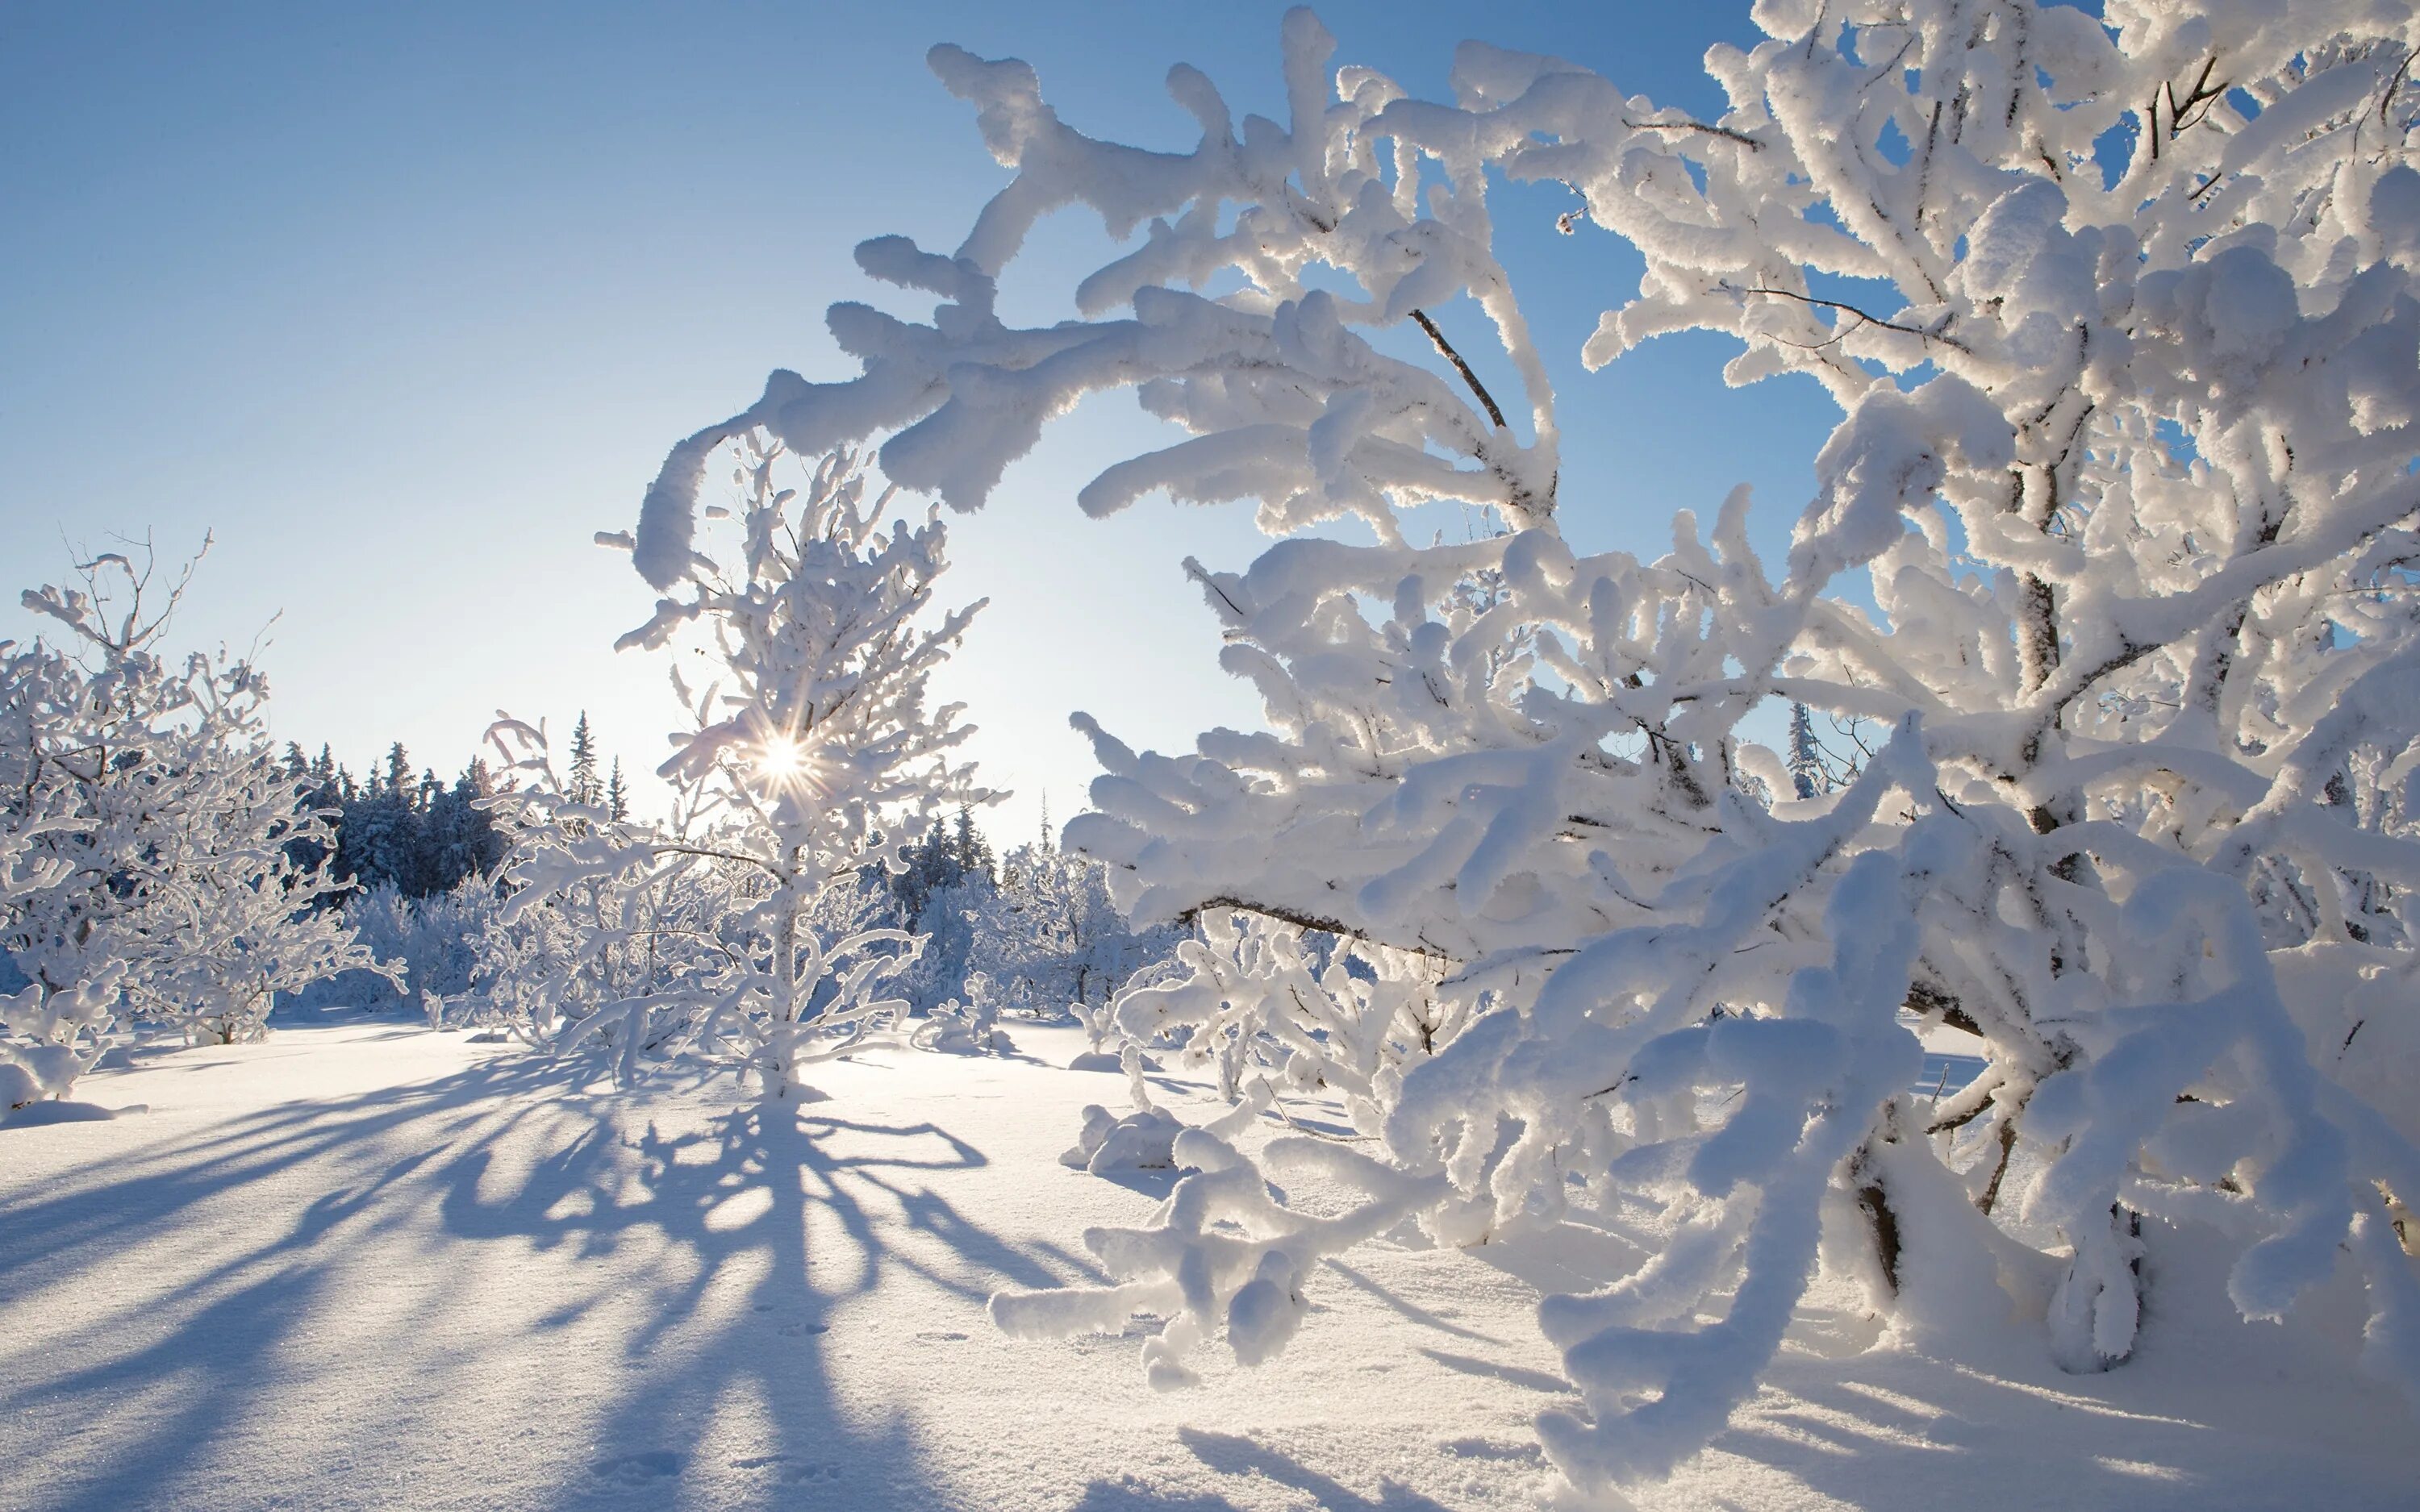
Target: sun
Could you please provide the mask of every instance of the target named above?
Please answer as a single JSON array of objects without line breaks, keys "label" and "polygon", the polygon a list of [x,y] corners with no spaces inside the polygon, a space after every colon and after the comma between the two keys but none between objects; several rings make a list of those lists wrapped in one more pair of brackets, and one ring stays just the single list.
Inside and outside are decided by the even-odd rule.
[{"label": "sun", "polygon": [[777,733],[767,735],[755,748],[752,764],[755,780],[773,792],[823,795],[828,793],[830,777],[826,756],[807,741],[789,733]]},{"label": "sun", "polygon": [[804,774],[809,764],[809,757],[801,743],[789,735],[776,734],[766,738],[759,751],[756,764],[761,774],[776,782],[786,783],[794,781]]}]

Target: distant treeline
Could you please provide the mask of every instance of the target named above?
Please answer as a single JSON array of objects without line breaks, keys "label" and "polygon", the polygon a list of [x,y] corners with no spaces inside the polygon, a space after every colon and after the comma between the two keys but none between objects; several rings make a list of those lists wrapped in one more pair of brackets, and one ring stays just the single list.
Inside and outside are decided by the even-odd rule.
[{"label": "distant treeline", "polygon": [[[451,891],[469,877],[495,877],[511,851],[511,839],[478,803],[500,791],[496,776],[485,760],[474,757],[449,784],[427,767],[415,776],[404,744],[393,743],[380,767],[358,779],[323,745],[316,760],[289,741],[283,758],[290,776],[308,784],[307,804],[334,813],[336,840],[333,874],[347,887],[337,897],[383,888],[412,901]],[[936,895],[998,886],[996,852],[969,811],[960,810],[954,824],[939,826],[923,842],[904,852],[905,871],[885,880],[908,928],[916,932]],[[616,820],[628,817],[628,790],[617,757],[602,772],[589,721],[583,712],[574,730],[565,786],[575,801],[604,806]],[[305,841],[294,846],[297,861],[313,865],[324,856],[324,847]]]},{"label": "distant treeline", "polygon": [[[497,790],[487,763],[474,758],[449,786],[431,770],[414,776],[403,745],[393,745],[383,770],[360,780],[334,761],[325,746],[316,760],[306,759],[300,747],[289,743],[284,759],[291,776],[310,783],[305,802],[335,816],[335,853],[331,873],[347,884],[346,893],[384,887],[412,900],[450,890],[468,877],[494,875],[509,849],[509,841],[476,803]],[[310,865],[325,858],[325,846],[304,841],[294,845],[297,860]]]}]

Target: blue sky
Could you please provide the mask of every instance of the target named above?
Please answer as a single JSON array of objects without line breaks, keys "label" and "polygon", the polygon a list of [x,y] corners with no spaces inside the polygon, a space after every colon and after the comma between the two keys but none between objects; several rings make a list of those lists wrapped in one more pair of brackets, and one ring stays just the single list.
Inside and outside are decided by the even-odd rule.
[{"label": "blue sky", "polygon": [[[497,708],[565,728],[583,706],[628,766],[651,767],[677,717],[657,659],[610,650],[652,597],[593,532],[624,527],[668,445],[750,401],[775,365],[830,378],[851,372],[822,329],[826,304],[872,292],[849,257],[857,240],[894,231],[951,248],[1003,175],[922,60],[936,40],[1033,62],[1061,114],[1083,130],[1154,146],[1189,146],[1192,127],[1160,85],[1171,63],[1202,67],[1237,108],[1280,116],[1275,3],[1207,5],[16,5],[0,13],[0,553],[8,590],[58,577],[69,547],[149,532],[167,556],[217,533],[182,625],[187,640],[249,643],[266,624],[278,737],[329,743],[359,772],[399,737],[420,764],[458,770]],[[1240,567],[1260,546],[1246,506],[1205,511],[1150,501],[1106,523],[1081,518],[1074,490],[1155,433],[1122,395],[1063,420],[981,515],[954,518],[951,598],[992,597],[943,691],[972,705],[986,778],[1020,792],[991,826],[1014,840],[1031,833],[1042,791],[1063,818],[1093,770],[1064,717],[1083,707],[1138,746],[1181,748],[1203,726],[1252,721],[1256,704],[1215,669],[1216,628],[1177,571],[1184,555]],[[1638,262],[1602,231],[1559,239],[1547,224],[1567,202],[1542,188],[1504,198],[1504,251],[1564,390],[1564,527],[1581,547],[1660,551],[1675,507],[1711,511],[1735,482],[1757,486],[1760,541],[1776,549],[1811,487],[1810,461],[1834,415],[1807,380],[1726,391],[1715,339],[1668,340],[1588,376],[1576,354],[1598,312],[1635,290]],[[1698,64],[1710,41],[1751,39],[1745,7],[1357,3],[1320,7],[1346,61],[1376,65],[1419,92],[1443,92],[1454,42],[1466,36],[1574,58],[1655,100],[1711,111],[1720,100]],[[1045,225],[1003,291],[1013,315],[1042,319],[1109,245],[1073,213]],[[0,636],[31,627],[12,608]]]}]

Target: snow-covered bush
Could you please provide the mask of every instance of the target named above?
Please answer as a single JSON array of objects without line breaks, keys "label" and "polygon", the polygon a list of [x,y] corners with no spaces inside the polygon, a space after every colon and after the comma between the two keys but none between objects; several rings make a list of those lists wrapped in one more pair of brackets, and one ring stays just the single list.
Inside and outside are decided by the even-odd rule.
[{"label": "snow-covered bush", "polygon": [[388,883],[347,894],[342,903],[343,919],[363,945],[380,959],[399,963],[405,971],[402,984],[366,971],[339,978],[304,995],[305,1006],[321,1003],[369,1009],[390,1008],[432,994],[451,1000],[471,993],[480,959],[479,942],[502,902],[493,880],[473,873],[446,890],[411,898]]},{"label": "snow-covered bush", "polygon": [[[1061,1164],[1095,1175],[1113,1176],[1174,1168],[1173,1146],[1187,1126],[1152,1100],[1144,1073],[1147,1064],[1139,1047],[1130,1041],[1120,1052],[1119,1068],[1126,1077],[1133,1112],[1122,1117],[1098,1104],[1083,1107],[1078,1142],[1061,1156]],[[1247,1104],[1254,1117],[1262,1106]]]},{"label": "snow-covered bush", "polygon": [[442,891],[414,897],[385,882],[344,894],[344,923],[367,951],[402,968],[402,980],[363,969],[331,978],[290,998],[299,1009],[398,1009],[413,1003],[424,1012],[432,999],[451,1002],[460,1012],[479,979],[484,945],[504,902],[493,879],[473,873]]},{"label": "snow-covered bush", "polygon": [[989,976],[978,970],[966,978],[964,1001],[954,998],[937,1007],[911,1033],[910,1041],[921,1048],[941,1053],[970,1055],[1001,1055],[1014,1053],[1014,1041],[998,1027],[1001,1006]]},{"label": "snow-covered bush", "polygon": [[[777,372],[757,405],[675,451],[641,526],[661,562],[684,550],[700,449],[752,424],[810,450],[887,428],[886,474],[973,508],[1051,417],[1089,392],[1125,386],[1192,439],[1108,469],[1079,497],[1097,515],[1159,490],[1189,501],[1253,498],[1273,534],[1349,517],[1370,540],[1287,539],[1239,573],[1189,567],[1227,630],[1221,663],[1263,692],[1269,730],[1205,733],[1190,756],[1139,755],[1085,720],[1107,772],[1069,842],[1103,859],[1139,921],[1233,909],[1435,960],[1452,1025],[1379,1094],[1377,1153],[1295,1137],[1252,1154],[1204,1130],[1175,1140],[1190,1176],[1147,1228],[1090,1234],[1114,1287],[997,1300],[1011,1331],[1043,1335],[1167,1316],[1147,1365],[1163,1385],[1221,1328],[1248,1364],[1282,1345],[1317,1257],[1414,1219],[1441,1243],[1512,1238],[1586,1209],[1637,1227],[1652,1257],[1629,1279],[1540,1309],[1588,1410],[1539,1419],[1553,1462],[1583,1486],[1658,1476],[1704,1443],[1754,1388],[1819,1264],[1855,1273],[1907,1339],[1953,1350],[1977,1304],[2032,1310],[2061,1364],[2092,1370],[2133,1350],[2149,1231],[2206,1223],[2238,1248],[2227,1294],[2242,1317],[2278,1319],[2349,1251],[2371,1290],[2370,1365],[2420,1395],[2420,1285],[2388,1219],[2420,1184],[2411,1103],[2347,1052],[2363,1036],[2405,1054],[2414,982],[2412,778],[2420,697],[2412,589],[2420,524],[2420,174],[2410,162],[2415,21],[2401,5],[2110,6],[2106,20],[2026,0],[1762,0],[1759,46],[1708,54],[1730,105],[1714,121],[1659,108],[1563,61],[1465,44],[1450,102],[1420,100],[1365,67],[1328,72],[1331,39],[1302,10],[1284,25],[1288,125],[1233,116],[1198,71],[1168,82],[1202,133],[1194,151],[1155,154],[1088,138],[1057,118],[1027,66],[937,48],[931,61],[1014,176],[951,256],[884,237],[859,248],[867,272],[942,301],[930,326],[839,304],[830,323],[864,375],[829,385]],[[1493,238],[1495,178],[1562,183],[1570,211],[1634,244],[1647,274],[1582,347],[1594,365],[1664,332],[1712,329],[1738,342],[1730,381],[1810,375],[1842,409],[1784,562],[1750,550],[1744,492],[1705,525],[1683,511],[1660,560],[1575,551],[1562,534],[1559,402]],[[1075,203],[1136,241],[1073,291],[1079,319],[1020,330],[997,317],[995,283],[1039,216]],[[1875,730],[1873,753],[1829,792],[1743,732],[1751,710],[1794,705]],[[1985,1073],[1934,1109],[1908,1095],[1921,1048],[1902,1014],[1972,1036]],[[1412,545],[1397,512],[1440,499],[1490,511],[1501,531],[1461,544]],[[1456,346],[1482,322],[1519,389],[1508,410]],[[1314,1217],[1277,1195],[1307,1176],[1361,1200]]]},{"label": "snow-covered bush", "polygon": [[96,1061],[104,1049],[103,1038],[113,1026],[124,972],[122,963],[108,963],[87,980],[60,991],[34,982],[0,999],[0,1113],[38,1101],[63,1097],[77,1078]]},{"label": "snow-covered bush", "polygon": [[265,734],[266,681],[250,662],[195,654],[177,662],[162,645],[187,580],[181,578],[159,603],[150,565],[110,552],[83,566],[83,586],[27,590],[23,605],[65,627],[65,644],[0,642],[0,945],[33,984],[13,999],[8,1016],[18,1064],[49,1066],[37,1078],[51,1096],[94,1057],[122,1011],[176,1026],[192,1041],[258,1039],[276,998],[348,970],[388,971],[319,901],[335,888],[323,865],[297,860],[329,851],[326,819],[305,804],[305,788],[273,758]]}]

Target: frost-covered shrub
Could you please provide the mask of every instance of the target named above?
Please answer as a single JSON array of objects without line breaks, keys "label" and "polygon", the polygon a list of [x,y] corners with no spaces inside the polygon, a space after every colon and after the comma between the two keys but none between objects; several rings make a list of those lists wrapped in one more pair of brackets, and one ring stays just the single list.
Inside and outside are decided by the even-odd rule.
[{"label": "frost-covered shrub", "polygon": [[[389,885],[352,894],[343,903],[345,918],[364,945],[382,959],[400,961],[406,967],[405,982],[412,994],[455,997],[471,992],[478,962],[476,944],[501,903],[493,882],[474,874],[444,891],[411,899]],[[369,995],[359,1006],[383,1006],[403,1001],[406,994],[388,983],[372,978],[357,984]],[[339,982],[334,992],[353,984]]]},{"label": "frost-covered shrub", "polygon": [[1016,847],[1002,860],[997,906],[978,917],[972,959],[1001,984],[1010,1000],[1034,1005],[1109,1004],[1137,974],[1171,958],[1186,933],[1166,924],[1138,926],[1119,908],[1111,893],[1106,866],[1091,856],[1041,844]]},{"label": "frost-covered shrub", "polygon": [[[1114,1286],[996,1300],[1003,1326],[1039,1335],[1168,1317],[1145,1361],[1160,1385],[1220,1331],[1248,1364],[1281,1346],[1318,1257],[1414,1220],[1438,1242],[1469,1244],[1617,1211],[1652,1250],[1636,1275],[1540,1309],[1586,1408],[1539,1418],[1553,1462],[1583,1486],[1656,1477],[1706,1443],[1755,1387],[1819,1264],[1854,1273],[1909,1336],[1955,1351],[1962,1307],[2027,1309],[2070,1369],[2112,1365],[2133,1348],[2150,1228],[2204,1222],[2234,1247],[2231,1308],[2277,1321],[2348,1253],[2370,1288],[2369,1365],[2420,1394],[2420,1285],[2389,1221],[2420,1184],[2406,1100],[2360,1068],[2360,1040],[2409,1044],[2420,845],[2411,810],[2420,679],[2412,565],[2420,553],[2420,196],[2411,14],[2400,5],[2109,6],[2106,20],[2029,0],[1765,3],[1761,44],[1708,54],[1730,105],[1713,121],[1657,107],[1563,61],[1466,44],[1446,102],[1349,66],[1307,11],[1285,23],[1286,123],[1235,119],[1206,78],[1179,68],[1169,87],[1202,132],[1193,151],[1143,154],[1061,122],[1027,66],[937,48],[931,61],[1015,176],[949,256],[889,236],[859,248],[867,273],[940,300],[930,326],[842,303],[830,319],[863,375],[829,385],[777,372],[757,405],[674,453],[641,526],[665,561],[685,548],[697,447],[750,424],[811,449],[888,428],[887,474],[973,508],[1051,417],[1092,391],[1125,387],[1191,438],[1106,470],[1078,498],[1095,515],[1161,490],[1187,501],[1254,499],[1272,534],[1350,517],[1368,542],[1295,537],[1237,572],[1187,565],[1226,629],[1221,663],[1262,691],[1268,729],[1206,733],[1188,755],[1138,754],[1085,720],[1107,774],[1068,841],[1108,863],[1117,901],[1143,922],[1231,909],[1430,959],[1459,1031],[1373,1091],[1374,1147],[1178,1135],[1187,1179],[1147,1227],[1088,1235]],[[1744,492],[1705,522],[1683,511],[1661,558],[1574,548],[1557,395],[1494,239],[1492,177],[1564,185],[1563,230],[1603,226],[1644,255],[1645,278],[1581,347],[1592,365],[1668,331],[1714,330],[1737,343],[1729,380],[1811,376],[1841,409],[1784,561],[1750,549]],[[1133,243],[1073,290],[1078,319],[1016,329],[995,310],[996,282],[1040,215],[1072,204]],[[1876,732],[1874,753],[1846,781],[1805,783],[1743,721],[1795,705]],[[1935,1108],[1908,1094],[1921,1048],[1905,1017],[1972,1037],[1985,1072]],[[1438,500],[1479,507],[1501,529],[1465,543],[1413,544],[1398,511]],[[1315,1217],[1286,1204],[1300,1177],[1358,1199]],[[1499,350],[1475,366],[1454,344],[1483,329]]]},{"label": "frost-covered shrub", "polygon": [[193,1041],[257,1039],[276,998],[350,969],[387,970],[318,900],[335,888],[322,865],[297,858],[328,853],[327,819],[305,804],[305,786],[272,757],[266,737],[266,683],[256,666],[223,656],[171,657],[163,640],[185,581],[157,596],[150,566],[110,552],[83,567],[83,586],[27,590],[23,606],[64,629],[63,644],[0,642],[0,947],[33,985],[10,1000],[8,1057],[48,1095],[60,1095],[125,1013],[175,1026]]},{"label": "frost-covered shrub", "polygon": [[34,982],[0,999],[0,1112],[39,1101],[63,1097],[75,1082],[101,1056],[122,987],[123,964],[108,963],[88,980],[61,991]]},{"label": "frost-covered shrub", "polygon": [[1001,1006],[988,975],[979,971],[966,978],[964,1001],[954,998],[936,1008],[911,1033],[911,1041],[917,1047],[941,1053],[970,1055],[1002,1055],[1014,1053],[1014,1041],[998,1027]]},{"label": "frost-covered shrub", "polygon": [[[1121,1050],[1117,1065],[1127,1079],[1132,1112],[1122,1117],[1098,1104],[1083,1107],[1078,1143],[1061,1155],[1061,1164],[1095,1175],[1109,1176],[1171,1169],[1175,1165],[1174,1144],[1187,1126],[1153,1102],[1144,1073],[1147,1063],[1139,1047],[1130,1041]],[[1265,1100],[1246,1105],[1253,1117],[1266,1104]]]},{"label": "frost-covered shrub", "polygon": [[413,898],[386,884],[347,893],[340,905],[343,922],[373,956],[400,967],[400,979],[370,970],[349,971],[291,995],[287,1000],[302,1009],[342,1008],[380,1011],[425,1003],[432,994],[442,999],[460,999],[471,991],[480,954],[479,942],[501,901],[493,882],[473,875],[446,890]]}]

